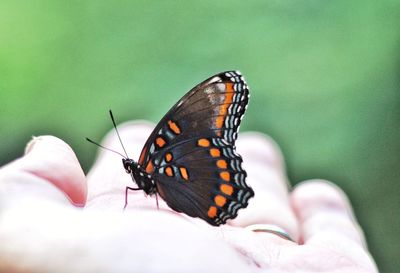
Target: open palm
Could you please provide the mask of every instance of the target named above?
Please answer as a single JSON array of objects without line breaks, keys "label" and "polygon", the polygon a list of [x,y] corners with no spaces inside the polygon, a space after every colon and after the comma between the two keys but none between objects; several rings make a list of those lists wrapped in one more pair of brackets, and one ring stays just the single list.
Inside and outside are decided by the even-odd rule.
[{"label": "open palm", "polygon": [[[28,145],[25,155],[0,169],[0,272],[377,272],[375,264],[367,250],[363,235],[353,216],[349,202],[342,191],[329,182],[313,180],[302,183],[289,193],[282,155],[273,141],[263,135],[255,133],[243,133],[237,142],[237,150],[242,155],[248,176],[247,182],[254,189],[255,197],[250,200],[248,208],[239,211],[239,216],[224,226],[214,227],[199,219],[174,212],[159,197],[159,209],[154,197],[145,196],[142,191],[130,192],[128,207],[123,211],[125,186],[134,186],[130,176],[125,173],[119,156],[110,152],[101,152],[92,169],[86,178],[72,149],[60,139],[50,136],[37,137]],[[121,135],[130,156],[137,157],[152,128],[148,123],[130,123],[121,127]],[[254,232],[247,227],[254,224],[267,224],[277,226],[287,231],[293,242],[268,232]],[[119,150],[120,146],[114,134],[110,133],[103,144],[108,147]]]}]

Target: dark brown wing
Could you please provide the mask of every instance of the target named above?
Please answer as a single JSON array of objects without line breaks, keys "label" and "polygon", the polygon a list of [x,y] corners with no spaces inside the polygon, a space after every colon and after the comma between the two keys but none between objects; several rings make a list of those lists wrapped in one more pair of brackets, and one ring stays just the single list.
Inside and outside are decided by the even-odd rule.
[{"label": "dark brown wing", "polygon": [[228,71],[213,76],[196,86],[174,105],[158,124],[147,141],[143,149],[138,162],[156,181],[157,191],[170,207],[194,217],[199,217],[214,225],[224,224],[227,219],[236,217],[238,209],[247,206],[248,201],[254,194],[251,188],[245,184],[246,172],[241,168],[242,158],[235,151],[235,142],[240,124],[248,103],[249,91],[246,83],[238,71]]}]

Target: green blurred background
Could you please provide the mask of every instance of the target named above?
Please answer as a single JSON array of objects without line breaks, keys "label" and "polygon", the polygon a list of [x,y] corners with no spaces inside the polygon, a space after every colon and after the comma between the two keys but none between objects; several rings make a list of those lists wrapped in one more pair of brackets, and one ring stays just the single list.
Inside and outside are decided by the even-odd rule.
[{"label": "green blurred background", "polygon": [[293,184],[303,180],[318,177],[334,181],[349,194],[360,222],[365,231],[370,248],[382,272],[398,272],[400,249],[399,185],[400,149],[400,51],[400,2],[366,0],[310,1],[114,1],[20,1],[2,0],[0,4],[0,131],[2,139],[0,145],[0,162],[5,163],[21,155],[25,144],[33,135],[53,134],[64,139],[74,148],[86,172],[93,161],[97,148],[83,140],[86,135],[99,140],[111,127],[107,111],[111,108],[119,121],[134,119],[148,119],[155,122],[187,91],[196,84],[215,73],[231,69],[240,69],[245,76],[252,92],[251,102],[241,130],[258,130],[271,135],[281,146],[286,156],[290,178]]}]

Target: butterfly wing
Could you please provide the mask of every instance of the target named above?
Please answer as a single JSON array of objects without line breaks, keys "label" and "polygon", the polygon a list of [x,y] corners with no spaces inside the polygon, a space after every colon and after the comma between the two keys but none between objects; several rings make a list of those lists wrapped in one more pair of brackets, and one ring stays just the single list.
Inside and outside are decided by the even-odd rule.
[{"label": "butterfly wing", "polygon": [[213,225],[224,224],[228,219],[235,218],[239,209],[247,206],[249,200],[254,194],[253,190],[245,184],[246,172],[241,168],[242,158],[235,151],[235,142],[240,123],[248,104],[249,92],[247,85],[240,73],[236,71],[228,71],[213,76],[196,86],[174,105],[158,124],[147,141],[143,149],[138,162],[154,178],[158,192],[172,209],[185,213],[193,217],[199,217]]}]

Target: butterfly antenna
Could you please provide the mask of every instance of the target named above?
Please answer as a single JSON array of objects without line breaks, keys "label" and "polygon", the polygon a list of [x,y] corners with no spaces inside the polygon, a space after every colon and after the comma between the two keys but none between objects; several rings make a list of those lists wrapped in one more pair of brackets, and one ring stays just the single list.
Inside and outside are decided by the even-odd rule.
[{"label": "butterfly antenna", "polygon": [[111,110],[109,110],[109,113],[114,127],[120,142],[123,149],[125,153],[127,158],[129,158],[129,157],[124,146],[119,133],[117,128],[115,120]]},{"label": "butterfly antenna", "polygon": [[96,142],[86,137],[86,140],[91,143],[97,145],[95,146],[99,146],[99,147],[104,149],[115,153],[123,157],[123,158],[127,158],[124,155],[116,151],[103,146]]}]

